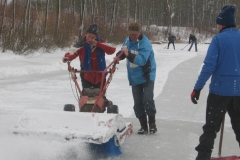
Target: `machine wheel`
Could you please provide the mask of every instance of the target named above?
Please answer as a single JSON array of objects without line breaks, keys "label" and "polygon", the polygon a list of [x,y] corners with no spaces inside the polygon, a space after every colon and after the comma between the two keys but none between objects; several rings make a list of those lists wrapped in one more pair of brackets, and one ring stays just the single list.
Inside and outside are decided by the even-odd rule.
[{"label": "machine wheel", "polygon": [[65,104],[64,107],[64,111],[68,111],[75,112],[75,106],[72,104]]},{"label": "machine wheel", "polygon": [[118,114],[118,106],[116,105],[111,105],[107,107],[107,113],[111,113]]}]

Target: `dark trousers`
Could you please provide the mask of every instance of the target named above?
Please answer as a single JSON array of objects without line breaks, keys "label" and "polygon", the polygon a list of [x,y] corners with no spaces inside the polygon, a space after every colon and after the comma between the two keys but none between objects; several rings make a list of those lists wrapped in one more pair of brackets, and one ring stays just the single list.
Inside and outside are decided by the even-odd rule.
[{"label": "dark trousers", "polygon": [[169,45],[172,43],[173,45],[174,50],[175,48],[174,42],[169,42],[171,41],[168,42],[168,47],[169,49]]},{"label": "dark trousers", "polygon": [[[90,87],[96,88],[100,88],[101,86],[101,82],[96,84],[94,84],[88,81],[81,77],[82,88],[82,92],[84,92],[84,88],[92,88]],[[104,79],[103,87],[105,85],[106,81],[106,79]],[[105,96],[105,92],[104,94],[103,92],[104,98],[107,98]]]},{"label": "dark trousers", "polygon": [[195,50],[197,53],[197,41],[192,41],[189,49],[187,50],[190,51],[194,43],[195,45]]},{"label": "dark trousers", "polygon": [[154,92],[153,94],[154,88],[154,81],[150,81],[143,84],[135,85],[137,86],[132,86],[132,93],[134,101],[134,107],[133,107],[136,117],[138,118],[144,115],[153,116],[157,113],[156,112],[155,103],[153,97],[154,99]]},{"label": "dark trousers", "polygon": [[96,88],[100,88],[101,83],[94,84],[82,78],[81,77],[81,81],[83,89],[86,88],[92,88],[90,87]]},{"label": "dark trousers", "polygon": [[240,146],[240,96],[221,96],[210,93],[209,93],[207,101],[206,116],[206,122],[204,126],[203,127],[203,134],[200,136],[199,141],[200,142],[196,149],[198,152],[198,156],[195,160],[210,160],[211,154],[214,144],[214,138],[215,140],[217,134],[215,133],[219,132],[223,118],[227,111],[231,119],[231,122],[233,130],[236,136],[236,139]]}]

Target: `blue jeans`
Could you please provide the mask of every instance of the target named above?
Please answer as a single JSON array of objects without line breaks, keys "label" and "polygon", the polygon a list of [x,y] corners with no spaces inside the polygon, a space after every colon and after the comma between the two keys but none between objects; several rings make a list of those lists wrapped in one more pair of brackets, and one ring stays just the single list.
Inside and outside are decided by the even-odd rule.
[{"label": "blue jeans", "polygon": [[153,116],[157,113],[156,112],[155,103],[153,97],[154,99],[154,81],[150,81],[148,82],[134,86],[132,86],[132,93],[134,101],[134,107],[133,107],[136,117],[138,118],[144,115]]},{"label": "blue jeans", "polygon": [[169,49],[169,45],[172,43],[173,45],[174,50],[175,48],[174,42],[171,42],[169,41],[167,49],[168,47]]},{"label": "blue jeans", "polygon": [[195,50],[197,53],[197,41],[192,41],[191,44],[190,48],[187,50],[190,51],[193,45],[194,42],[195,46]]}]

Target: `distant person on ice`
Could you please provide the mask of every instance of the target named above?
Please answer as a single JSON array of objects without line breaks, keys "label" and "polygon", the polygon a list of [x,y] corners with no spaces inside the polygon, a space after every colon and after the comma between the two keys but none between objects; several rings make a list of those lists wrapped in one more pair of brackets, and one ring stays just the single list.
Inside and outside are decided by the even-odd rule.
[{"label": "distant person on ice", "polygon": [[189,45],[191,42],[190,48],[187,50],[190,51],[194,43],[195,45],[195,52],[197,52],[197,41],[196,37],[192,34],[190,34],[189,37]]},{"label": "distant person on ice", "polygon": [[146,36],[141,33],[141,27],[139,23],[133,22],[128,27],[128,35],[125,39],[123,43],[121,51],[118,52],[117,55],[122,52],[124,53],[121,59],[127,59],[127,66],[128,78],[129,82],[132,87],[132,92],[134,103],[133,109],[137,118],[139,119],[141,127],[138,131],[138,134],[147,134],[149,131],[151,135],[152,134],[158,131],[157,130],[155,117],[156,111],[154,99],[154,83],[156,75],[156,65],[153,48],[149,40]]},{"label": "distant person on ice", "polygon": [[168,38],[168,42],[169,40],[167,49],[169,49],[169,46],[172,42],[174,50],[175,50],[174,40],[175,42],[176,38],[174,35],[168,34],[169,35]]},{"label": "distant person on ice", "polygon": [[226,6],[222,8],[220,13],[216,19],[217,28],[219,32],[216,36],[212,38],[212,42],[210,44],[205,58],[203,66],[197,81],[191,94],[191,99],[194,104],[197,104],[197,100],[199,99],[201,89],[203,88],[209,78],[211,77],[211,81],[209,87],[209,93],[207,98],[206,117],[206,121],[203,127],[203,133],[199,139],[199,145],[195,148],[198,153],[196,160],[210,160],[213,147],[217,132],[219,132],[224,117],[227,111],[230,117],[233,130],[236,136],[236,139],[240,147],[240,67],[239,63],[240,59],[240,33],[236,27],[235,20],[235,6]]}]

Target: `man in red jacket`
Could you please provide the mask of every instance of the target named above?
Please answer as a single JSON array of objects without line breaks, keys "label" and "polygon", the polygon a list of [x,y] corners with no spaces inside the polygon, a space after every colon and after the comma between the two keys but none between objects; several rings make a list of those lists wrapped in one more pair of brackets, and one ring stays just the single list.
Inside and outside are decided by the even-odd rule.
[{"label": "man in red jacket", "polygon": [[[106,68],[105,53],[109,55],[113,54],[115,52],[116,48],[106,45],[103,41],[102,42],[98,36],[98,29],[96,24],[91,24],[86,31],[84,38],[75,44],[75,47],[79,48],[74,54],[66,53],[62,59],[63,63],[66,63],[68,60],[71,61],[76,58],[79,57],[81,70],[88,71],[102,71]],[[83,89],[92,87],[96,88],[100,88],[101,82],[101,73],[85,72],[80,74]]]}]

